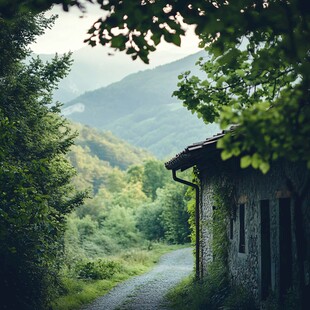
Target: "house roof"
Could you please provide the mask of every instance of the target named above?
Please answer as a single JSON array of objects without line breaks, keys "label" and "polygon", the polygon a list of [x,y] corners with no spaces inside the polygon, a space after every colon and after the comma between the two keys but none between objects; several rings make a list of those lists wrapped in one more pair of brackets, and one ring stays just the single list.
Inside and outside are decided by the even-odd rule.
[{"label": "house roof", "polygon": [[228,132],[231,132],[233,129],[233,127],[228,130],[223,131],[201,142],[195,143],[185,148],[182,152],[178,154],[169,161],[165,163],[165,167],[169,170],[179,170],[183,171],[191,167],[192,167],[198,163],[204,158],[215,151],[220,151],[216,147],[216,142],[221,138]]}]

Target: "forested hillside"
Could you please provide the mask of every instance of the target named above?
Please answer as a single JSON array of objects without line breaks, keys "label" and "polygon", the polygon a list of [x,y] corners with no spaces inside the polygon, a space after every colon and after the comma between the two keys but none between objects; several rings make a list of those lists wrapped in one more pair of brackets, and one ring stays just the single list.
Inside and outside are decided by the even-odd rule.
[{"label": "forested hillside", "polygon": [[[91,280],[103,280],[102,285],[106,286],[109,281],[119,281],[119,277],[126,277],[139,273],[146,263],[151,260],[150,251],[160,241],[176,244],[190,242],[189,215],[187,208],[186,187],[173,181],[169,172],[165,168],[163,162],[156,159],[143,150],[135,148],[116,138],[110,133],[101,133],[84,125],[72,124],[72,128],[81,132],[68,156],[77,171],[73,184],[79,189],[88,189],[89,197],[82,206],[75,209],[67,218],[67,228],[64,240],[64,253],[61,283],[63,289],[53,303],[53,309],[73,309],[85,302],[81,296],[87,295],[86,300],[91,300],[87,288]],[[117,154],[123,154],[119,158]]]},{"label": "forested hillside", "polygon": [[[111,227],[103,229],[101,233],[111,237],[111,244],[114,250],[106,249],[104,245],[97,249],[108,254],[117,250],[140,244],[144,239],[156,241],[165,239],[173,243],[189,241],[188,218],[184,196],[185,188],[173,182],[170,172],[166,170],[162,162],[152,157],[145,151],[131,146],[127,143],[116,138],[110,133],[101,133],[84,125],[72,123],[71,128],[78,131],[79,135],[75,140],[75,144],[68,155],[69,159],[77,171],[74,181],[75,186],[80,190],[87,189],[89,193],[90,198],[70,216],[74,218],[78,216],[82,221],[95,221],[100,229],[107,224],[107,218],[114,222]],[[133,243],[129,240],[122,242],[120,249],[116,246],[118,238],[126,238],[126,235],[136,236]],[[116,229],[122,229],[122,236],[115,234],[112,239],[111,231]],[[126,228],[126,217],[130,218],[131,226]],[[168,213],[165,216],[161,215],[166,208]],[[168,212],[173,212],[173,216],[169,218]],[[116,220],[121,216],[124,220]],[[118,154],[124,155],[118,158]]]},{"label": "forested hillside", "polygon": [[124,141],[118,138],[108,131],[103,132],[93,128],[80,124],[76,123],[72,123],[71,128],[79,133],[75,140],[75,146],[83,148],[86,152],[90,152],[94,156],[98,157],[99,160],[107,162],[113,167],[118,167],[123,170],[134,164],[140,164],[147,158],[151,157],[153,156],[144,149],[135,147]]},{"label": "forested hillside", "polygon": [[[198,53],[175,62],[152,69],[130,75],[118,82],[91,92],[87,92],[65,105],[64,113],[71,119],[98,128],[111,131],[116,135],[134,145],[148,149],[157,156],[162,157],[176,153],[195,140],[201,140],[212,134],[217,130],[216,126],[207,127],[202,121],[187,111],[177,99],[172,97],[172,93],[177,87],[178,75],[182,72],[189,70],[199,75],[194,65],[198,57],[204,54]],[[82,108],[79,112],[71,113],[75,104]]]},{"label": "forested hillside", "polygon": [[129,166],[133,165],[142,164],[144,160],[153,158],[149,153],[142,149],[134,147],[126,142],[119,139],[110,132],[100,132],[97,130],[81,124],[71,123],[71,128],[79,134],[75,139],[75,145],[72,146],[69,154],[69,158],[72,164],[77,169],[77,174],[74,179],[74,182],[77,187],[81,189],[89,189],[92,195],[97,193],[100,186],[104,186],[108,184],[109,180],[119,174],[126,170]]}]

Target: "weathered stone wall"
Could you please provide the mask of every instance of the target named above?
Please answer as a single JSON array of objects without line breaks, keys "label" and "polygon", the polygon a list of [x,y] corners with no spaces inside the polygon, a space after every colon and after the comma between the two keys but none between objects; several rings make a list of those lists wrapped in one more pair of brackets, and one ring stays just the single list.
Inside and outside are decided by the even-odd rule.
[{"label": "weathered stone wall", "polygon": [[[246,170],[240,170],[235,179],[236,195],[238,202],[236,217],[233,223],[234,225],[233,238],[230,243],[229,254],[229,267],[233,282],[240,284],[247,288],[250,288],[256,300],[260,300],[261,282],[261,242],[260,201],[264,199],[268,199],[270,208],[270,229],[271,251],[271,268],[272,272],[271,281],[274,290],[276,285],[278,276],[279,257],[278,246],[278,205],[275,192],[280,191],[287,192],[285,184],[285,179],[281,170],[273,169],[267,176],[251,169]],[[239,212],[240,204],[244,204],[245,208],[245,253],[239,253],[239,227],[240,223]]]},{"label": "weathered stone wall", "polygon": [[212,245],[212,232],[210,228],[210,223],[212,219],[212,207],[214,206],[213,191],[212,184],[206,181],[206,179],[201,179],[201,184],[202,190],[200,194],[201,197],[200,202],[200,212],[201,234],[201,255],[200,253],[201,260],[201,264],[202,276],[207,272],[207,265],[213,260]]},{"label": "weathered stone wall", "polygon": [[[275,164],[268,174],[264,175],[258,171],[251,169],[236,169],[232,181],[235,187],[237,202],[236,215],[233,221],[233,237],[230,241],[229,250],[229,267],[232,283],[240,284],[251,290],[258,303],[260,301],[261,291],[261,228],[260,205],[260,200],[269,200],[270,219],[271,267],[271,288],[277,295],[279,290],[280,257],[279,242],[279,198],[283,198],[290,197],[290,191],[287,185],[288,178],[290,179],[295,188],[302,188],[306,183],[304,176],[304,171],[298,169],[294,166],[279,162]],[[211,243],[212,236],[205,224],[212,219],[212,209],[214,202],[212,195],[212,178],[206,173],[207,169],[201,170],[201,182],[202,190],[201,197],[202,243],[202,265],[205,273],[207,269],[208,262],[212,261],[212,254]],[[310,196],[309,189],[306,188],[306,195],[303,208],[304,227],[306,231],[306,235],[305,242],[310,250],[309,235],[310,237]],[[245,205],[245,253],[239,253],[239,227],[240,223],[239,214],[240,203]],[[296,255],[296,241],[294,231],[294,216],[293,199],[291,202],[291,217],[293,273],[293,281],[296,281],[295,276],[297,268]],[[310,282],[309,267],[309,251],[308,249],[305,265],[305,277],[306,281]],[[219,177],[226,172],[222,170],[222,172],[219,172]],[[229,226],[226,232],[229,233]]]}]

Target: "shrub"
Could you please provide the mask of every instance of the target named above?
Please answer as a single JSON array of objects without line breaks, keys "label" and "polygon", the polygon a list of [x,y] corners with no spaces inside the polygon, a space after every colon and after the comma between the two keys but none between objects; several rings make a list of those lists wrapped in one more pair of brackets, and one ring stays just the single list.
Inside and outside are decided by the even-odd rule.
[{"label": "shrub", "polygon": [[81,219],[77,218],[75,218],[76,225],[78,230],[80,241],[82,241],[90,237],[95,234],[98,230],[98,224],[95,220],[94,222],[89,215],[87,215]]},{"label": "shrub", "polygon": [[109,260],[96,259],[98,260],[89,261],[91,260],[78,262],[75,269],[78,277],[82,279],[89,280],[89,279],[93,280],[110,279],[113,275],[121,270],[121,265],[117,262]]},{"label": "shrub", "polygon": [[122,248],[129,248],[135,246],[141,242],[141,236],[136,227],[136,221],[133,210],[129,209],[116,205],[107,213],[105,218],[102,224],[102,229],[106,234],[108,236],[118,245]]}]

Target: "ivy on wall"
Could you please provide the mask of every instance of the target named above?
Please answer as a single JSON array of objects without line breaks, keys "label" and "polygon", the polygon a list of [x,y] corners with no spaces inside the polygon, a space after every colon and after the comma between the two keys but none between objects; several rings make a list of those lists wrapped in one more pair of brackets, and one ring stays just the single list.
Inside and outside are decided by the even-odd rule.
[{"label": "ivy on wall", "polygon": [[229,223],[229,219],[232,214],[235,203],[234,200],[234,186],[232,182],[228,179],[222,180],[219,179],[214,181],[213,192],[213,197],[214,205],[213,212],[212,221],[211,225],[213,238],[212,239],[212,247],[214,264],[226,271],[228,264],[228,251],[229,241],[228,232],[227,228]]}]

